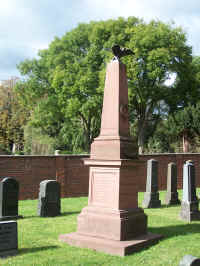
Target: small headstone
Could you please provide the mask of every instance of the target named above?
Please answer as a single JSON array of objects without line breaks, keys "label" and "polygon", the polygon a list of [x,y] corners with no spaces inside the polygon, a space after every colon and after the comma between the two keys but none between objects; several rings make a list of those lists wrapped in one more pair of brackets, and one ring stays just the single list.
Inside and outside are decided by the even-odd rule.
[{"label": "small headstone", "polygon": [[147,174],[146,187],[146,191],[144,195],[143,206],[143,208],[153,208],[160,207],[161,205],[161,201],[159,200],[158,183],[158,161],[154,160],[155,159],[151,159],[147,161]]},{"label": "small headstone", "polygon": [[22,218],[22,216],[19,216],[18,213],[18,201],[19,189],[19,185],[17,181],[13,178],[9,177],[5,177],[0,183],[0,220],[10,220],[20,218]]},{"label": "small headstone", "polygon": [[0,224],[0,257],[4,257],[14,255],[17,253],[18,247],[18,243],[17,226],[17,222],[15,221],[1,221]]},{"label": "small headstone", "polygon": [[193,220],[200,220],[200,213],[198,209],[198,200],[196,195],[195,176],[195,167],[192,161],[186,161],[186,162],[183,167],[183,193],[181,205],[181,210],[180,215],[181,219],[182,219],[189,222]]},{"label": "small headstone", "polygon": [[185,255],[181,260],[179,266],[200,266],[200,258],[195,257],[191,255]]},{"label": "small headstone", "polygon": [[180,204],[180,200],[178,199],[177,184],[177,168],[176,164],[172,162],[168,164],[167,181],[167,191],[165,199],[165,203],[168,205],[171,205]]},{"label": "small headstone", "polygon": [[42,217],[50,217],[60,215],[60,185],[57,181],[53,180],[45,180],[40,183],[39,199],[38,206],[38,215]]}]

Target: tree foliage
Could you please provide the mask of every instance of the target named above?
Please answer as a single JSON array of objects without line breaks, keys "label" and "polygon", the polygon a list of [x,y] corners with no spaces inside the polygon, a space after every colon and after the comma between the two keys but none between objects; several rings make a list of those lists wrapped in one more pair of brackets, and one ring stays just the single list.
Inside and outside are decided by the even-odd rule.
[{"label": "tree foliage", "polygon": [[[155,129],[157,124],[163,114],[166,115],[169,111],[173,112],[176,111],[178,106],[182,105],[186,97],[186,93],[190,95],[190,90],[186,85],[181,87],[179,83],[183,83],[191,77],[190,72],[190,65],[192,60],[191,49],[186,43],[186,37],[181,28],[177,28],[170,24],[166,24],[159,21],[153,21],[148,24],[143,23],[131,29],[130,34],[132,37],[130,41],[130,47],[135,53],[134,60],[127,58],[127,63],[130,91],[130,107],[138,121],[138,135],[139,147],[142,149],[149,136],[149,128],[152,128],[153,123]],[[167,83],[172,75],[176,77],[176,82]],[[177,89],[177,84],[180,87]]]},{"label": "tree foliage", "polygon": [[[199,145],[200,131],[200,104],[198,96],[200,88],[200,57],[196,56],[193,59],[192,64],[190,64],[190,82],[186,81],[188,90],[185,91],[186,98],[183,97],[183,103],[176,106],[177,112],[172,113],[159,123],[157,130],[155,131],[148,144],[150,151],[154,150],[155,151],[166,152],[173,151],[180,152],[199,151],[197,145]],[[179,89],[180,85],[178,80],[177,89]],[[186,84],[181,84],[184,86]],[[182,143],[180,142],[182,138]]]},{"label": "tree foliage", "polygon": [[15,143],[16,148],[19,150],[23,150],[23,125],[25,124],[26,118],[26,114],[19,104],[17,95],[15,91],[14,90],[14,83],[16,83],[12,80],[8,80],[3,83],[4,84],[0,86],[0,140],[1,148],[2,146],[5,150],[12,151],[13,146]]},{"label": "tree foliage", "polygon": [[171,116],[169,116],[168,122],[170,126],[170,129],[171,133],[177,136],[182,137],[183,143],[183,152],[189,152],[190,143],[193,141],[196,136],[200,136],[200,102],[195,105],[189,105],[182,110],[178,111],[175,115]]},{"label": "tree foliage", "polygon": [[88,150],[93,138],[97,136],[100,128],[100,120],[106,63],[112,56],[110,49],[114,43],[118,43],[124,46],[130,39],[127,29],[136,25],[140,21],[136,18],[130,18],[127,20],[120,18],[117,20],[112,20],[97,22],[92,22],[88,24],[81,24],[76,28],[71,31],[66,33],[61,39],[57,38],[52,42],[47,50],[40,51],[38,60],[26,60],[19,65],[19,70],[26,78],[16,89],[22,96],[22,100],[25,106],[31,110],[31,117],[33,125],[42,128],[44,132],[51,136],[58,137],[62,139],[58,145],[65,143],[67,149],[77,149]]},{"label": "tree foliage", "polygon": [[[185,81],[191,77],[190,65],[192,60],[191,47],[187,45],[185,33],[180,29],[171,24],[167,24],[157,21],[146,23],[134,17],[129,17],[128,19],[120,18],[116,20],[110,20],[81,24],[60,38],[56,38],[50,45],[48,49],[39,52],[38,59],[26,60],[17,66],[25,79],[16,88],[21,97],[21,101],[29,112],[33,126],[41,128],[45,134],[58,139],[57,148],[64,148],[70,150],[88,150],[93,138],[97,136],[99,132],[106,63],[112,58],[111,47],[116,44],[133,49],[134,55],[122,59],[127,66],[127,72],[129,87],[130,111],[131,122],[137,124],[138,144],[142,148],[150,134],[149,128],[155,129],[160,117],[169,111],[174,112],[178,106],[183,106],[186,102],[186,96],[195,99],[197,89],[194,82],[192,88]],[[173,72],[177,80],[170,85],[165,84]]]}]

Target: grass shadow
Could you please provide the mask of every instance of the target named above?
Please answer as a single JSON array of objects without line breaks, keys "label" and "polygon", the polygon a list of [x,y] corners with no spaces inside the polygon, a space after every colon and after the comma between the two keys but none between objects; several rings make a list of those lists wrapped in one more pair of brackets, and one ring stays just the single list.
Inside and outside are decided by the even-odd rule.
[{"label": "grass shadow", "polygon": [[160,204],[162,205],[157,207],[152,207],[146,208],[142,207],[142,204],[138,205],[145,210],[152,209],[161,209],[166,208],[177,207],[181,206],[181,203],[173,204],[168,205],[163,203],[164,204]]},{"label": "grass shadow", "polygon": [[23,216],[23,219],[36,218],[40,216],[35,215],[31,215],[29,216]]},{"label": "grass shadow", "polygon": [[69,215],[80,214],[80,211],[76,211],[72,212],[64,212],[59,215],[60,216],[68,216]]},{"label": "grass shadow", "polygon": [[45,251],[49,249],[55,249],[60,247],[57,246],[45,246],[41,247],[37,247],[27,248],[22,248],[18,250],[18,255],[29,253],[32,253],[40,251]]},{"label": "grass shadow", "polygon": [[156,234],[160,234],[163,235],[164,239],[178,236],[183,235],[185,235],[197,233],[199,234],[200,230],[200,224],[196,224],[188,223],[189,224],[177,225],[162,227],[148,227],[148,231]]},{"label": "grass shadow", "polygon": [[77,214],[81,213],[79,212],[81,211],[76,211],[74,212],[64,212],[56,216],[48,216],[44,217],[37,215],[23,216],[23,219],[36,218],[51,218],[65,216]]}]

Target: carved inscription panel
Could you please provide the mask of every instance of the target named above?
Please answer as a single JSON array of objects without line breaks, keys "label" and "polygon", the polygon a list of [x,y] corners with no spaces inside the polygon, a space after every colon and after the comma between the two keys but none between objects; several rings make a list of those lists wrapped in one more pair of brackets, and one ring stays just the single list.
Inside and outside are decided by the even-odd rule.
[{"label": "carved inscription panel", "polygon": [[17,249],[18,244],[17,243],[17,222],[15,221],[6,221],[4,222],[0,222],[0,254],[1,256],[1,252],[6,251],[12,250],[13,249]]},{"label": "carved inscription panel", "polygon": [[106,207],[110,207],[114,208],[117,207],[118,201],[117,193],[118,189],[118,183],[119,185],[118,178],[118,171],[115,169],[97,168],[93,168],[89,170],[91,171],[90,175],[90,196],[89,201],[91,204]]}]

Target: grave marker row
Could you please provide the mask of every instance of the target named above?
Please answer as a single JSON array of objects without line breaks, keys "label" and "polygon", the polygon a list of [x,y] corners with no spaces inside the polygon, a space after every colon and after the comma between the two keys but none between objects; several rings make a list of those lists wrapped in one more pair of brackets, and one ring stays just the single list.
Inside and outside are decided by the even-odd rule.
[{"label": "grave marker row", "polygon": [[[189,222],[193,220],[200,220],[200,213],[198,209],[198,200],[196,195],[195,176],[195,168],[193,162],[189,160],[184,164],[183,169],[183,195],[181,203],[181,210],[180,215],[181,219],[185,220]],[[145,208],[155,208],[161,206],[161,201],[159,200],[158,183],[158,162],[153,159],[147,161],[147,172],[146,191],[144,195],[143,206]],[[180,200],[178,199],[177,184],[177,168],[175,163],[168,163],[167,187],[167,191],[166,195],[165,200],[166,205],[180,204]]]},{"label": "grave marker row", "polygon": [[[15,219],[23,217],[18,215],[18,202],[19,186],[18,182],[14,179],[9,177],[5,177],[0,183],[0,244],[0,257],[4,257],[13,255],[17,254],[18,250],[18,244],[17,221],[11,221],[11,219]],[[40,183],[39,199],[38,210],[38,214],[43,217],[55,216],[60,214],[60,186],[58,182],[54,180],[45,180]]]},{"label": "grave marker row", "polygon": [[[19,187],[19,183],[13,178],[9,177],[5,177],[0,183],[0,221],[10,220],[14,219],[22,218],[22,216],[18,214],[18,203]],[[40,183],[38,203],[38,215],[42,217],[48,217],[60,215],[60,185],[57,181],[53,180],[45,180]]]}]

